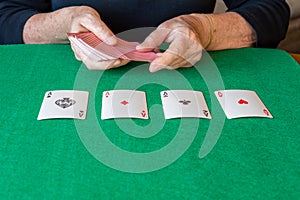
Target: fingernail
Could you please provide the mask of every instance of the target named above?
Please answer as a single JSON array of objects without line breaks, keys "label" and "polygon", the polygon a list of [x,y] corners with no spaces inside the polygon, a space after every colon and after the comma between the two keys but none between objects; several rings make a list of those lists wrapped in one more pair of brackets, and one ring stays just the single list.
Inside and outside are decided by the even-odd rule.
[{"label": "fingernail", "polygon": [[142,48],[144,47],[140,44],[136,46],[136,50],[144,49]]},{"label": "fingernail", "polygon": [[115,66],[121,64],[121,61],[120,60],[116,60],[113,64]]},{"label": "fingernail", "polygon": [[151,71],[152,73],[157,71],[157,66],[153,65],[150,65],[149,69],[150,73]]}]

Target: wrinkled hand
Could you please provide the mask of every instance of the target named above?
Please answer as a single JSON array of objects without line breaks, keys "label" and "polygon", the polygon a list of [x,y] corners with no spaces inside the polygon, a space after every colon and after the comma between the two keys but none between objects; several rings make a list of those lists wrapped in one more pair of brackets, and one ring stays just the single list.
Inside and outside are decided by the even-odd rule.
[{"label": "wrinkled hand", "polygon": [[[71,22],[70,32],[74,33],[90,31],[92,32],[99,38],[106,43],[110,45],[117,45],[117,40],[112,32],[101,19],[98,13],[93,8],[85,6],[81,6],[79,7],[74,7],[74,14],[73,12],[74,17]],[[121,66],[126,64],[130,61],[124,59],[106,60],[94,60],[92,59],[78,48],[75,44],[71,42],[71,47],[74,52],[76,59],[82,61],[86,65],[88,69],[93,70],[104,70]]]},{"label": "wrinkled hand", "polygon": [[183,15],[178,17],[171,19],[163,23],[145,39],[145,41],[137,47],[137,50],[142,51],[150,51],[155,49],[165,42],[170,43],[169,48],[151,63],[149,68],[150,72],[155,72],[165,68],[168,69],[176,69],[182,67],[190,67],[192,66],[201,59],[203,47],[200,40],[199,33],[201,30],[201,21],[196,17],[192,15]]}]

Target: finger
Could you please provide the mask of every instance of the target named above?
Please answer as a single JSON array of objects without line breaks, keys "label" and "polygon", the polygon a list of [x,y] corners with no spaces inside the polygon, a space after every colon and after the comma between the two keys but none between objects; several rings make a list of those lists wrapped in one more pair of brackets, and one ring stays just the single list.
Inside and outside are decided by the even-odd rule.
[{"label": "finger", "polygon": [[175,69],[182,66],[179,64],[186,65],[183,58],[183,52],[181,52],[186,50],[183,45],[184,45],[182,41],[180,39],[176,38],[170,45],[168,49],[163,53],[162,53],[160,57],[156,59],[151,63],[150,68],[149,67],[150,72],[155,72],[160,70],[164,68],[169,69]]},{"label": "finger", "polygon": [[176,69],[182,67],[188,67],[193,66],[184,59],[182,57],[169,52],[164,52],[161,57],[160,57],[156,59],[150,64],[149,71],[152,72],[156,72],[162,69],[167,69],[171,70]]},{"label": "finger", "polygon": [[186,63],[190,63],[190,65],[194,65],[195,63],[201,59],[202,53],[203,48],[201,44],[194,40],[181,34],[177,34],[177,36],[169,46],[167,50],[167,52],[174,56],[174,63],[172,64],[177,64],[181,62],[185,64],[185,65],[181,67],[187,66],[186,65]]},{"label": "finger", "polygon": [[159,58],[155,59],[151,64],[149,70],[151,72],[155,72],[165,68],[166,69],[176,69],[182,67],[190,67],[192,66],[201,59],[202,55],[202,49],[201,45],[185,45],[189,42],[178,36],[170,45],[168,49],[163,53],[161,54]]},{"label": "finger", "polygon": [[99,38],[107,44],[110,45],[116,45],[117,43],[117,39],[113,33],[107,26],[104,22],[100,20],[101,21],[97,21],[90,23],[92,24],[86,24],[88,25],[88,29],[91,31]]},{"label": "finger", "polygon": [[125,65],[131,61],[129,60],[120,59],[108,60],[100,60],[102,61],[92,59],[86,56],[82,56],[83,58],[82,60],[83,62],[89,70],[105,70],[115,68],[117,68],[121,66]]},{"label": "finger", "polygon": [[129,60],[121,59],[117,59],[120,61],[114,63],[113,65],[106,69],[108,69],[117,68],[127,64],[131,61]]},{"label": "finger", "polygon": [[166,55],[162,55],[162,56],[157,58],[153,61],[152,62],[149,67],[149,71],[152,72],[156,72],[162,69],[167,68],[168,70],[169,66],[164,63],[169,63],[168,58],[168,56]]},{"label": "finger", "polygon": [[165,28],[158,28],[152,32],[141,44],[136,47],[136,50],[141,51],[151,51],[155,49],[163,43],[166,39],[170,32],[170,30]]},{"label": "finger", "polygon": [[99,38],[106,43],[110,45],[115,45],[117,42],[117,40],[113,33],[107,26],[100,18],[101,17],[91,14],[86,14],[85,16],[78,19],[77,18],[78,22],[75,21],[71,29],[71,32],[82,30],[82,27],[92,32]]}]

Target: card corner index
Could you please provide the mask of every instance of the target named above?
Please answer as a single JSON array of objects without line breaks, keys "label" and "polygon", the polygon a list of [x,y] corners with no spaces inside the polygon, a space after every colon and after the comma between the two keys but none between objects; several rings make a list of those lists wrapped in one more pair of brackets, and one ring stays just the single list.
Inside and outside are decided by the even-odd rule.
[{"label": "card corner index", "polygon": [[164,93],[168,91],[164,90],[162,91],[160,91],[160,95],[163,96]]}]

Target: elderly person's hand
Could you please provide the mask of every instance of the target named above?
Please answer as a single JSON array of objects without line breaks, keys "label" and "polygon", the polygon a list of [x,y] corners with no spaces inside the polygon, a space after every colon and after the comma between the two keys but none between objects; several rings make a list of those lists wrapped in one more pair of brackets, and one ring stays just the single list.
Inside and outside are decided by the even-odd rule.
[{"label": "elderly person's hand", "polygon": [[[93,9],[89,7],[83,6],[84,7],[79,7],[76,15],[72,20],[71,25],[70,32],[74,33],[90,31],[92,32],[99,38],[106,43],[110,45],[116,45],[117,40],[112,32],[101,19],[98,13]],[[76,45],[71,42],[71,46],[77,59],[82,61],[86,65],[88,69],[95,70],[104,70],[106,69],[115,68],[126,64],[130,61],[124,59],[106,60],[95,60],[90,57],[80,50]]]},{"label": "elderly person's hand", "polygon": [[[106,43],[110,45],[114,45],[117,43],[117,39],[112,32],[101,19],[97,11],[90,7],[86,6],[75,6],[61,9],[50,13],[46,13],[38,14],[33,16],[26,22],[23,33],[24,43],[67,43],[67,33],[70,32],[75,33],[80,32],[89,31],[93,32],[96,36]],[[126,64],[130,61],[124,59],[106,60],[94,60],[87,55],[83,52],[77,46],[71,42],[71,46],[77,59],[82,61],[86,65],[88,69],[95,70],[103,70],[118,67]],[[46,26],[53,26],[52,29],[53,31],[50,32],[44,31],[50,28]],[[44,27],[45,30],[42,28],[36,31],[36,27]]]},{"label": "elderly person's hand", "polygon": [[154,49],[161,45],[163,42],[170,43],[168,49],[152,62],[149,69],[151,72],[155,72],[164,68],[169,69],[176,69],[182,67],[190,67],[200,60],[202,53],[203,47],[203,43],[207,41],[201,41],[199,34],[199,30],[205,30],[202,23],[196,18],[192,15],[184,15],[169,20],[163,23],[145,39],[145,41],[137,47],[137,50],[142,51],[149,51]]},{"label": "elderly person's hand", "polygon": [[201,59],[203,49],[216,50],[252,46],[256,39],[255,33],[246,21],[238,13],[229,12],[228,13],[216,15],[197,14],[183,15],[169,20],[163,23],[145,39],[143,43],[136,47],[138,51],[147,51],[152,50],[158,47],[164,42],[169,43],[168,49],[152,62],[149,69],[151,72],[155,72],[165,68],[166,69],[176,69],[182,67],[190,67],[192,66]]}]

